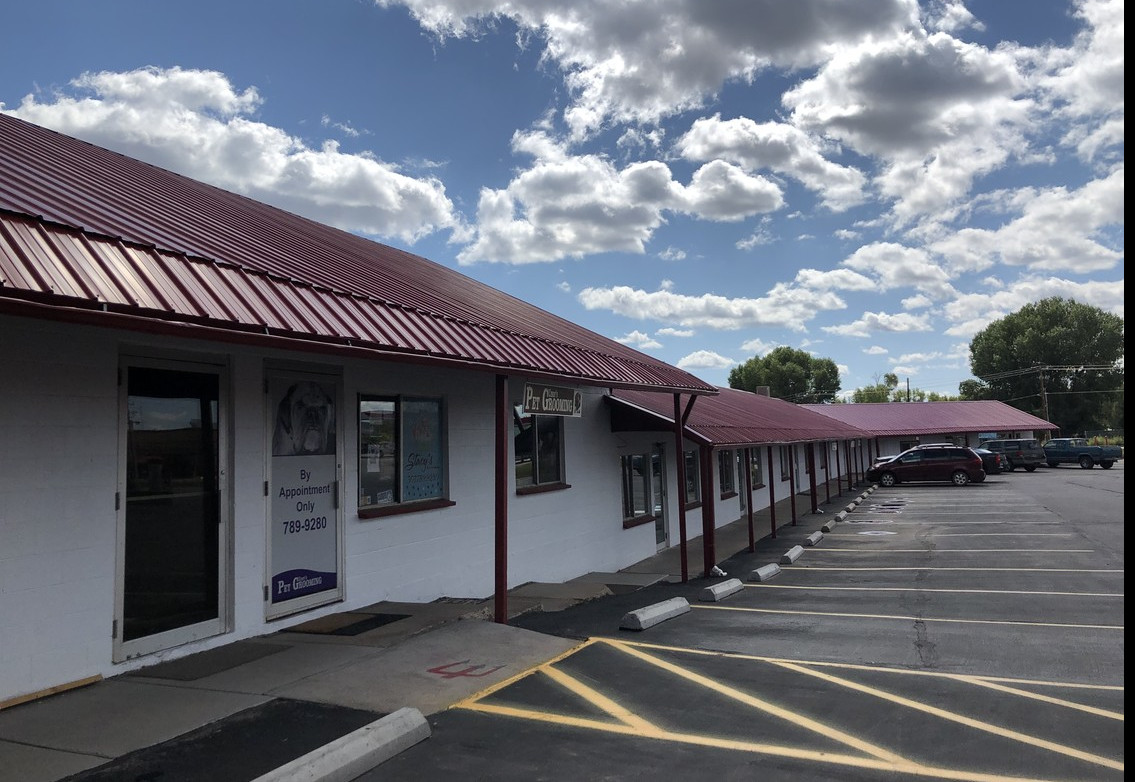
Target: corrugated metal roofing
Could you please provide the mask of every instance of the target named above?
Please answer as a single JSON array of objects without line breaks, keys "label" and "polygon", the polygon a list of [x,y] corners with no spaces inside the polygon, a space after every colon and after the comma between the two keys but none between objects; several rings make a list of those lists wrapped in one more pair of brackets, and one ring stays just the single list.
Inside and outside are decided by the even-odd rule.
[{"label": "corrugated metal roofing", "polygon": [[[793,443],[864,438],[870,435],[856,427],[805,409],[801,406],[775,398],[730,388],[722,388],[717,396],[697,398],[686,423],[686,433],[710,446],[735,447],[760,444]],[[616,405],[628,405],[650,412],[662,422],[673,422],[673,396],[634,390],[621,390],[607,396]]]},{"label": "corrugated metal roofing", "polygon": [[166,331],[189,325],[333,346],[338,350],[357,349],[428,361],[457,362],[471,367],[507,370],[594,385],[653,388],[703,394],[717,389],[692,375],[426,259],[181,176],[0,113],[0,309],[43,317],[74,317],[59,308],[80,309],[85,322],[98,322],[98,313],[162,322]]},{"label": "corrugated metal roofing", "polygon": [[1056,430],[1058,426],[999,401],[985,400],[981,401],[958,401],[891,403],[823,404],[807,404],[802,407],[867,431],[873,436],[890,436],[1033,430]]}]

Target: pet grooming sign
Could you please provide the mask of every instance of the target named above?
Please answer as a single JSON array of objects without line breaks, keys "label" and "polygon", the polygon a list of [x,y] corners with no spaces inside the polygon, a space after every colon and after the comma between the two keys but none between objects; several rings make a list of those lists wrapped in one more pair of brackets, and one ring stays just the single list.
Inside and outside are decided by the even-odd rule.
[{"label": "pet grooming sign", "polygon": [[270,551],[269,616],[276,616],[329,602],[340,597],[339,560],[339,541],[337,437],[335,401],[339,395],[334,379],[308,379],[273,377],[269,379],[269,409],[273,416],[272,424],[269,537]]}]

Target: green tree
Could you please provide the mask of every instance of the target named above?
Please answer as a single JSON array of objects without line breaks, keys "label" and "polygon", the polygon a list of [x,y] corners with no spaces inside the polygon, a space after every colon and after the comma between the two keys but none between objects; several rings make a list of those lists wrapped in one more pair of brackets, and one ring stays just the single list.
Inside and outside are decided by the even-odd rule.
[{"label": "green tree", "polygon": [[900,387],[898,376],[894,373],[886,373],[881,381],[877,380],[875,384],[856,389],[852,394],[851,402],[856,403],[869,403],[914,401],[919,402],[947,401],[956,400],[957,398],[935,392],[929,392],[918,388]]},{"label": "green tree", "polygon": [[832,401],[840,390],[839,373],[836,364],[830,358],[817,358],[806,352],[781,345],[762,357],[755,357],[733,368],[730,372],[728,380],[731,388],[753,391],[762,386],[769,387],[771,396],[796,403],[820,403]]},{"label": "green tree", "polygon": [[1037,301],[991,324],[974,336],[970,346],[972,372],[983,384],[966,383],[960,389],[967,399],[972,397],[997,399],[1056,424],[1065,436],[1122,425],[1123,389],[1124,319],[1095,307],[1059,297]]}]

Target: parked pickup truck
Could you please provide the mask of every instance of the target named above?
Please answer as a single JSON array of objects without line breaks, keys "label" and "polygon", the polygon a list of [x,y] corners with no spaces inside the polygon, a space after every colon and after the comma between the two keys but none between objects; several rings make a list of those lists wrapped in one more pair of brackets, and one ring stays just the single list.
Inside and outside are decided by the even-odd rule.
[{"label": "parked pickup truck", "polygon": [[1085,438],[1054,438],[1043,446],[1046,462],[1049,467],[1056,467],[1061,464],[1077,464],[1084,469],[1090,469],[1096,465],[1104,469],[1110,469],[1115,462],[1122,458],[1122,449],[1118,446],[1091,446]]}]

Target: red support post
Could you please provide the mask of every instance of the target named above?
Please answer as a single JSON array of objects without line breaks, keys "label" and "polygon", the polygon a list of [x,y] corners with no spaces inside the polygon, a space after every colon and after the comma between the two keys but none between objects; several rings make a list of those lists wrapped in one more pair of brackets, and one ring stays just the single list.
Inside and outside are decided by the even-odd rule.
[{"label": "red support post", "polygon": [[771,445],[767,446],[768,464],[768,471],[769,475],[768,480],[770,504],[770,515],[771,535],[772,539],[776,537],[776,529],[775,486],[776,480],[772,477],[773,455],[773,450]]},{"label": "red support post", "polygon": [[508,482],[509,478],[508,461],[508,444],[511,420],[508,408],[508,378],[504,375],[496,375],[495,420],[495,529],[494,622],[503,624],[507,623],[508,617],[507,597],[508,585],[507,569],[508,561]]}]

